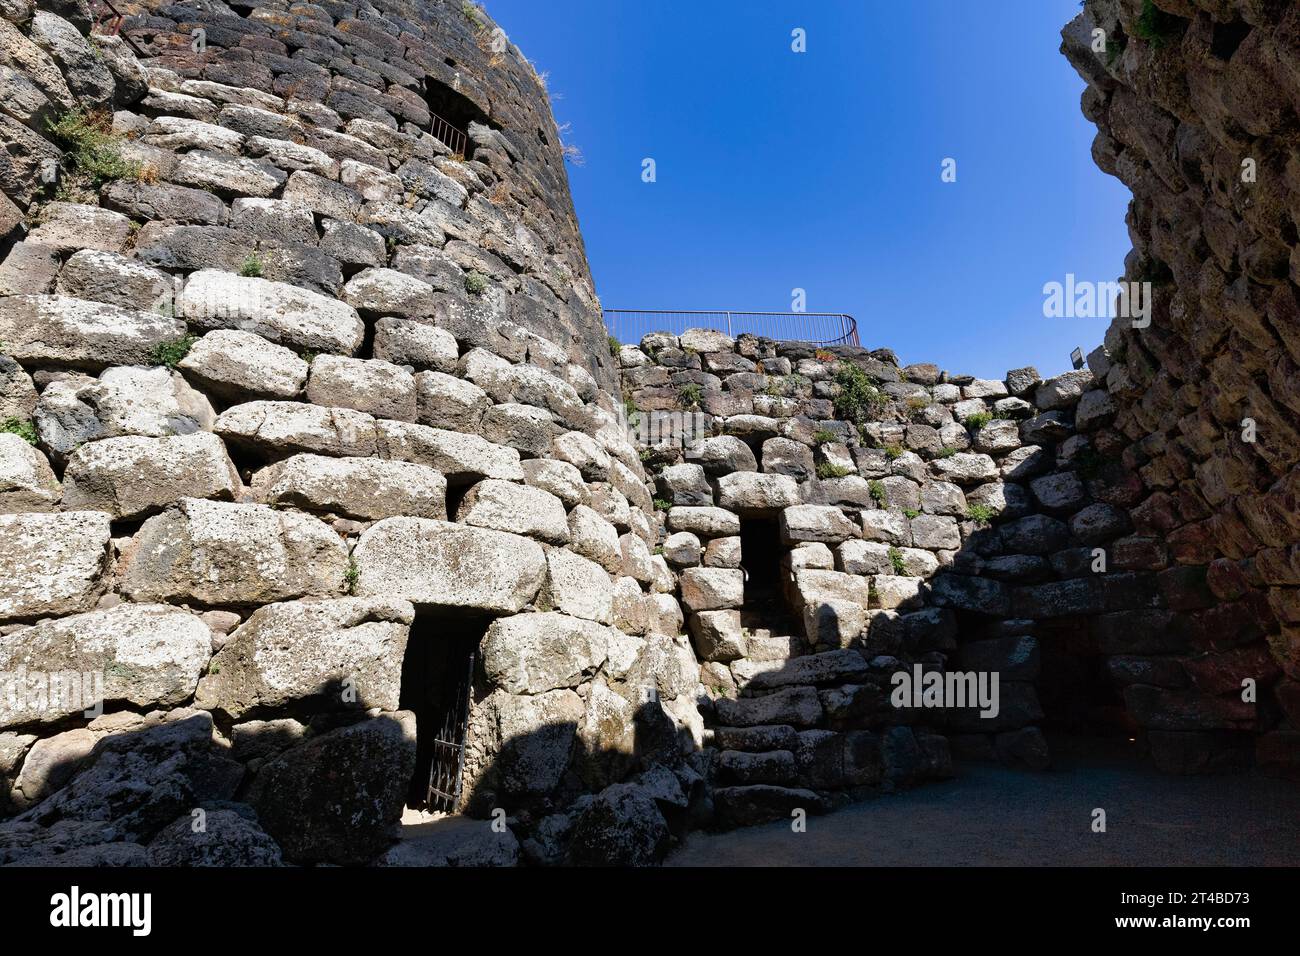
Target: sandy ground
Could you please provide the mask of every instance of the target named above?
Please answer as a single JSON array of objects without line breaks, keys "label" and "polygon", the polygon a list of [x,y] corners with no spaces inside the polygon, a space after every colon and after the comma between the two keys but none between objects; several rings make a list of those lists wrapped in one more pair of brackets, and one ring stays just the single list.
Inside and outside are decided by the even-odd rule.
[{"label": "sandy ground", "polygon": [[[1253,775],[1178,777],[1160,775],[1148,764],[1123,751],[1073,743],[1067,756],[1057,756],[1054,770],[1036,773],[980,764],[962,765],[956,779],[856,804],[822,817],[809,817],[806,833],[794,833],[785,821],[720,834],[694,833],[665,861],[668,866],[780,866],[1143,865],[1300,865],[1300,785]],[[1106,810],[1106,833],[1091,830],[1094,808]]]}]

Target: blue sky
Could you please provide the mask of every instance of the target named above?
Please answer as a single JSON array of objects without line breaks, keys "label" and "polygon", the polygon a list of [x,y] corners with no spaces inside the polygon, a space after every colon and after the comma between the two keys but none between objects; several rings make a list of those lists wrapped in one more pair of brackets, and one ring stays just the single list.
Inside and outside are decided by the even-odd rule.
[{"label": "blue sky", "polygon": [[[1105,333],[1106,319],[1044,318],[1042,285],[1070,274],[1101,282],[1119,277],[1129,245],[1124,219],[1129,191],[1095,167],[1089,151],[1095,130],[1079,111],[1082,82],[1059,52],[1059,30],[1079,9],[1077,0],[818,0],[486,0],[489,13],[548,79],[554,113],[586,161],[568,172],[598,293],[607,308],[790,310],[792,288],[806,289],[808,311],[848,312],[857,318],[863,345],[893,347],[903,363],[931,361],[955,373],[1001,378],[1007,369],[1032,363],[1047,375],[1066,370],[1072,347],[1093,348]],[[791,30],[806,30],[807,53],[791,52]],[[957,182],[941,183],[941,162],[957,160]],[[657,182],[642,182],[642,160],[655,159]]]}]

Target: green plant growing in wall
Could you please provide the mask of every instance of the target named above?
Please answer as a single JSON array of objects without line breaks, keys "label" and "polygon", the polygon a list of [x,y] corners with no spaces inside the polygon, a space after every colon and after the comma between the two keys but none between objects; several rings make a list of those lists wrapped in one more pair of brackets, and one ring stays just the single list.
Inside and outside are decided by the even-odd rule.
[{"label": "green plant growing in wall", "polygon": [[609,334],[608,337],[608,344],[611,357],[618,358],[620,351],[622,347],[622,343],[618,340],[616,336]]},{"label": "green plant growing in wall", "polygon": [[871,377],[860,368],[849,363],[841,363],[835,374],[835,381],[838,388],[832,403],[838,416],[859,426],[879,414],[886,405],[886,400]]},{"label": "green plant growing in wall", "polygon": [[1142,8],[1135,25],[1135,35],[1151,44],[1155,48],[1161,48],[1180,37],[1186,21],[1158,8],[1152,0],[1143,0]]},{"label": "green plant growing in wall", "polygon": [[700,385],[696,383],[687,383],[679,388],[677,395],[678,404],[685,410],[693,409],[698,407],[702,398],[702,389]]},{"label": "green plant growing in wall", "polygon": [[878,508],[884,508],[887,503],[887,492],[882,482],[878,480],[873,480],[869,482],[868,488],[870,496]]},{"label": "green plant growing in wall", "polygon": [[250,253],[244,260],[240,268],[239,275],[243,277],[263,277],[263,264],[259,256],[255,253]]},{"label": "green plant growing in wall", "polygon": [[359,578],[359,568],[356,562],[355,558],[350,557],[348,567],[345,572],[344,579],[346,586],[347,592],[350,596],[355,594]]},{"label": "green plant growing in wall", "polygon": [[957,449],[954,447],[945,445],[936,453],[935,458],[944,459],[952,457],[956,453]]},{"label": "green plant growing in wall", "polygon": [[150,360],[153,365],[162,366],[173,369],[184,359],[198,338],[190,333],[180,338],[160,343],[154,346],[150,353]]},{"label": "green plant growing in wall", "polygon": [[978,525],[985,526],[989,524],[995,516],[995,512],[993,508],[987,505],[977,503],[968,505],[967,510],[968,516]]},{"label": "green plant growing in wall", "polygon": [[896,444],[890,444],[885,446],[884,451],[887,459],[891,461],[895,460],[903,455],[904,449],[900,446]]},{"label": "green plant growing in wall", "polygon": [[486,277],[477,271],[471,271],[465,275],[464,285],[467,293],[477,296],[481,295],[488,289],[488,281]]},{"label": "green plant growing in wall", "polygon": [[906,402],[907,407],[914,411],[924,410],[932,403],[928,397],[919,395],[913,395],[908,398]]},{"label": "green plant growing in wall", "polygon": [[896,575],[904,576],[906,572],[906,568],[903,556],[900,550],[896,547],[888,547],[887,555],[892,569]]},{"label": "green plant growing in wall", "polygon": [[964,423],[968,429],[974,430],[978,430],[989,424],[993,418],[992,414],[988,412],[980,412],[969,415],[964,419]]},{"label": "green plant growing in wall", "polygon": [[0,423],[0,433],[14,434],[33,446],[37,446],[39,442],[39,436],[33,421],[10,416]]},{"label": "green plant growing in wall", "polygon": [[919,516],[920,512],[919,510],[911,508],[902,509],[904,514],[908,519],[913,519]]},{"label": "green plant growing in wall", "polygon": [[821,462],[816,467],[816,474],[819,479],[825,480],[845,477],[853,473],[853,469],[830,462]]},{"label": "green plant growing in wall", "polygon": [[763,388],[763,393],[769,396],[779,397],[783,395],[785,390],[786,385],[784,377],[777,376],[770,378]]},{"label": "green plant growing in wall", "polygon": [[836,433],[829,429],[822,428],[815,431],[812,437],[814,444],[819,445],[830,443],[838,441],[838,437]]},{"label": "green plant growing in wall", "polygon": [[666,499],[658,498],[654,498],[653,502],[655,510],[660,511],[669,511],[673,506],[672,502]]},{"label": "green plant growing in wall", "polygon": [[47,128],[52,137],[66,150],[64,158],[72,170],[84,176],[95,186],[113,180],[149,178],[142,164],[126,160],[121,154],[122,138],[111,133],[111,119],[104,115],[72,110],[47,121]]}]

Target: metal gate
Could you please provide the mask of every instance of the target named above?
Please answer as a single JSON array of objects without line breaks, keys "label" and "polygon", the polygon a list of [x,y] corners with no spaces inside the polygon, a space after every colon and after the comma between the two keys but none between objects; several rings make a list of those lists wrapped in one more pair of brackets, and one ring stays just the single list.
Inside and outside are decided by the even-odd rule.
[{"label": "metal gate", "polygon": [[470,649],[465,670],[446,699],[448,704],[434,742],[426,799],[426,805],[429,810],[455,812],[459,806],[462,789],[462,777],[472,683],[476,659],[476,650]]}]

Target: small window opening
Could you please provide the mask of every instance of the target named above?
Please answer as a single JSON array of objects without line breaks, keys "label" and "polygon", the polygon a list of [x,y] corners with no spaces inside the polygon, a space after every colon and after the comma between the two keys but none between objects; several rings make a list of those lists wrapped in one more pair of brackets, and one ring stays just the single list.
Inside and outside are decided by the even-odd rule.
[{"label": "small window opening", "polygon": [[468,136],[468,129],[471,122],[490,125],[486,114],[470,99],[456,90],[432,77],[425,77],[425,101],[432,115],[430,130],[433,136],[449,147],[454,153],[469,158],[473,145]]}]

